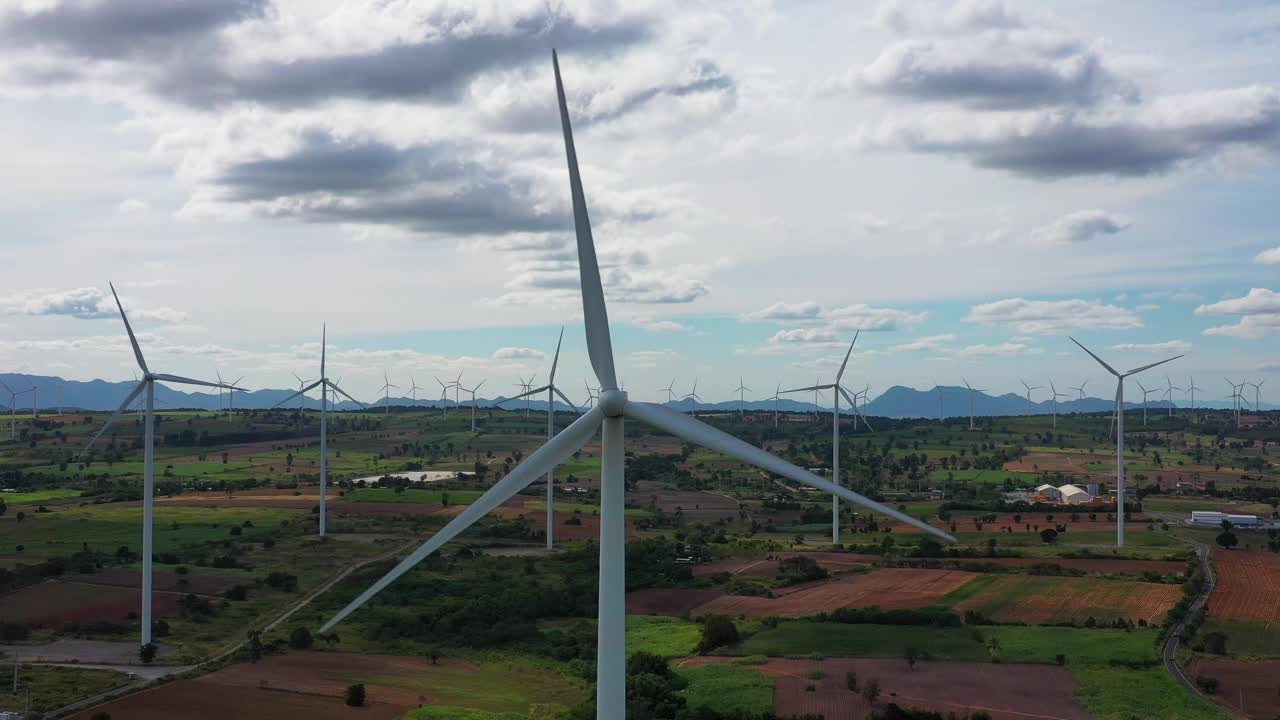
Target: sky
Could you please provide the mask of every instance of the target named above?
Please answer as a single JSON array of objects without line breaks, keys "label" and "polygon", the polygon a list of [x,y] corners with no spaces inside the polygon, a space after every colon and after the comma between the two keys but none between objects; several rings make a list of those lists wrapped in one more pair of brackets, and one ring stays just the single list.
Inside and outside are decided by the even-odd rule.
[{"label": "sky", "polygon": [[620,378],[633,397],[665,400],[667,386],[710,402],[734,398],[741,377],[750,398],[832,377],[856,331],[859,335],[845,380],[853,387],[961,385],[1023,393],[1023,382],[1111,394],[1105,372],[1067,339],[1072,335],[1121,370],[1184,353],[1167,368],[1176,387],[1193,378],[1207,400],[1230,393],[1224,376],[1258,382],[1280,375],[1280,207],[1280,6],[1263,2],[789,2],[433,0],[0,0],[0,371],[126,381],[137,369],[107,284],[114,281],[153,371],[281,389],[317,375],[322,324],[328,327],[330,374],[359,399],[377,398],[387,376],[396,395],[440,396],[436,378],[486,383],[478,395],[513,394],[521,377],[545,381],[561,326],[565,328],[558,381],[576,399],[591,376],[584,345],[567,178],[549,54],[558,48],[600,260]]}]

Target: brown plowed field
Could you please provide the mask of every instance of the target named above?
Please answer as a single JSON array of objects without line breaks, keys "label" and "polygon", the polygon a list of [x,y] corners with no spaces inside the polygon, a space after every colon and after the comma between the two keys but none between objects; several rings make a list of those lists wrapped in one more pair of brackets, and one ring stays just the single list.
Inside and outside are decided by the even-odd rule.
[{"label": "brown plowed field", "polygon": [[1083,622],[1092,615],[1099,622],[1124,619],[1136,622],[1141,618],[1154,625],[1162,623],[1167,612],[1182,596],[1182,585],[1080,577],[1005,575],[999,576],[975,594],[959,602],[954,608],[959,611],[974,610],[998,622],[1023,622],[1029,624],[1044,624],[1075,621]]},{"label": "brown plowed field", "polygon": [[693,567],[694,576],[709,576],[720,572],[757,577],[773,577],[777,575],[778,563],[780,558],[802,556],[814,559],[818,564],[832,573],[868,567],[882,559],[876,555],[830,552],[786,552],[773,554],[766,558],[726,558]]},{"label": "brown plowed field", "polygon": [[[820,715],[827,720],[863,720],[874,708],[866,703],[860,693],[851,691],[846,686],[846,673],[855,672],[860,683],[875,677],[881,686],[881,707],[892,701],[905,708],[926,709],[944,714],[986,710],[994,720],[1090,720],[1090,716],[1071,693],[1077,684],[1067,668],[1043,665],[1019,665],[961,662],[919,662],[913,672],[903,660],[853,658],[816,661],[771,658],[765,665],[751,666],[775,678],[774,709],[779,716]],[[690,662],[699,664],[721,662],[722,658],[696,658]],[[813,669],[822,670],[823,678],[811,681],[806,675]]]},{"label": "brown plowed field", "polygon": [[[214,596],[219,595],[237,584],[253,585],[253,577],[238,578],[233,576],[191,574],[185,575],[163,572],[153,572],[153,590],[158,591],[170,591]],[[77,583],[133,588],[141,588],[141,571],[123,568],[105,568],[91,574],[73,576]]]},{"label": "brown plowed field", "polygon": [[1213,558],[1218,574],[1217,583],[1209,602],[1209,611],[1212,616],[1225,618],[1272,622],[1280,622],[1280,554],[1265,552],[1226,551],[1214,548]]},{"label": "brown plowed field", "polygon": [[1018,558],[961,558],[944,560],[948,565],[953,562],[962,569],[967,565],[991,564],[1012,567],[1026,567],[1038,564],[1055,564],[1065,568],[1080,570],[1091,573],[1139,576],[1148,571],[1154,571],[1162,575],[1186,573],[1186,564],[1178,561],[1167,561],[1120,559],[1050,558],[1020,557]]},{"label": "brown plowed field", "polygon": [[626,594],[626,611],[630,614],[680,616],[723,595],[720,591],[709,589],[682,589],[648,589],[631,592]]},{"label": "brown plowed field", "polygon": [[692,615],[719,614],[756,618],[769,616],[802,617],[836,609],[878,606],[885,609],[907,609],[924,607],[938,602],[942,596],[972,580],[976,574],[960,571],[901,568],[887,568],[864,573],[840,576],[834,579],[784,588],[775,591],[780,597],[773,598],[723,595],[693,609]]},{"label": "brown plowed field", "polygon": [[655,483],[645,482],[638,490],[627,495],[627,502],[642,507],[648,507],[653,504],[668,514],[680,509],[685,518],[691,521],[713,521],[728,518],[732,520],[738,518],[738,502],[731,498],[705,491],[684,491],[663,489]]},{"label": "brown plowed field", "polygon": [[[556,511],[555,516],[554,535],[556,540],[598,540],[600,529],[600,517],[583,513],[575,516],[581,521],[581,525],[565,525],[568,518],[575,517],[574,513]],[[519,507],[509,507],[501,506],[493,512],[503,517],[510,518],[522,516],[528,520],[532,531],[539,532],[545,530],[546,510],[525,510]],[[630,540],[636,537],[634,523],[629,517],[626,521],[626,538]]]},{"label": "brown plowed field", "polygon": [[[17,622],[36,627],[58,627],[67,622],[90,622],[101,621],[127,624],[129,612],[141,614],[141,593],[139,588],[117,587],[76,582],[46,581],[0,597],[0,617],[9,622]],[[157,618],[175,614],[182,593],[154,592],[153,597],[153,613]]]},{"label": "brown plowed field", "polygon": [[[1008,525],[1014,532],[1035,532],[1041,529],[1063,525],[1069,530],[1105,530],[1113,528],[1115,524],[1114,516],[1111,522],[1106,521],[1107,514],[1114,508],[1081,506],[1077,512],[1080,520],[1072,521],[1070,512],[1038,513],[1020,513],[1021,522],[1015,522],[1013,513],[998,513],[996,521],[982,521],[983,528],[980,532],[996,533]],[[978,516],[953,515],[952,520],[945,522],[935,517],[928,520],[931,525],[948,532],[952,523],[956,524],[956,532],[977,532]],[[921,533],[916,527],[894,522],[881,524],[879,528],[892,527],[894,533]],[[1151,517],[1142,513],[1133,513],[1127,523],[1128,527],[1133,528],[1140,524],[1145,525]],[[1096,520],[1090,520],[1089,513],[1097,515]],[[1054,520],[1046,519],[1050,514]]]},{"label": "brown plowed field", "polygon": [[1219,679],[1217,694],[1208,697],[1234,714],[1240,714],[1242,701],[1245,716],[1259,720],[1272,720],[1280,715],[1280,694],[1277,690],[1277,685],[1280,680],[1280,660],[1267,660],[1253,662],[1218,658],[1197,657],[1192,663],[1187,674],[1192,678],[1202,674]]}]

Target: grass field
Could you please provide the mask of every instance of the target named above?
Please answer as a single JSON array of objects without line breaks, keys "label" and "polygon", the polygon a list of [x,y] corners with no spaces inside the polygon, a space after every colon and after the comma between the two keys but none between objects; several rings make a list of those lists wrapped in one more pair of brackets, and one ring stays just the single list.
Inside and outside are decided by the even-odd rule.
[{"label": "grass field", "polygon": [[127,674],[105,670],[25,665],[19,668],[17,695],[13,693],[12,666],[5,666],[4,682],[0,682],[0,710],[25,710],[29,699],[31,711],[42,713],[64,706],[81,698],[98,694],[126,684],[130,681]]},{"label": "grass field", "polygon": [[1097,720],[1226,720],[1227,716],[1216,708],[1194,696],[1178,685],[1164,668],[1158,666],[1145,669],[1132,669],[1102,665],[1083,665],[1070,668],[1081,685],[1074,694]]},{"label": "grass field", "polygon": [[1024,622],[1034,624],[1073,622],[1082,623],[1091,617],[1099,623],[1121,619],[1135,621],[1142,619],[1154,624],[1161,622],[1167,612],[1183,595],[1179,585],[1093,578],[1020,575],[1004,575],[995,578],[969,597],[955,604],[958,611],[974,610],[999,622]]},{"label": "grass field", "polygon": [[363,488],[350,491],[344,496],[345,500],[356,502],[422,503],[426,504],[441,505],[443,498],[447,493],[450,504],[470,504],[483,494],[480,490],[453,490],[409,488],[399,494],[388,488]]},{"label": "grass field", "polygon": [[81,497],[83,493],[81,490],[58,488],[28,492],[0,493],[0,499],[10,506],[49,503],[71,500]]},{"label": "grass field", "polygon": [[706,706],[722,713],[739,712],[761,714],[773,709],[773,679],[750,667],[732,664],[716,664],[676,668],[676,673],[689,682],[688,687],[681,692],[691,709]]},{"label": "grass field", "polygon": [[1274,623],[1218,618],[1210,616],[1202,625],[1195,642],[1201,642],[1206,634],[1219,631],[1227,636],[1227,651],[1230,656],[1241,659],[1270,658],[1280,657],[1280,624]]},{"label": "grass field", "polygon": [[626,620],[626,640],[628,653],[645,651],[667,658],[683,657],[692,654],[696,649],[701,638],[701,625],[681,618],[659,616],[627,615]]}]

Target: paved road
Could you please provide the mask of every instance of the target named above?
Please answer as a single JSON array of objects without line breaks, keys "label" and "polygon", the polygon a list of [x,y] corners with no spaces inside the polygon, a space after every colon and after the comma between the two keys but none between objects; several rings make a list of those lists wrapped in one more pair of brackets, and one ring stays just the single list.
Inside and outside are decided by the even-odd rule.
[{"label": "paved road", "polygon": [[1162,656],[1163,663],[1167,671],[1190,692],[1215,708],[1221,710],[1219,706],[1203,696],[1193,682],[1188,679],[1176,662],[1176,655],[1181,635],[1187,623],[1206,603],[1216,584],[1216,580],[1209,562],[1209,546],[1195,541],[1188,541],[1193,545],[1201,565],[1205,580],[1202,590],[1178,623],[1170,632],[1163,649]]}]

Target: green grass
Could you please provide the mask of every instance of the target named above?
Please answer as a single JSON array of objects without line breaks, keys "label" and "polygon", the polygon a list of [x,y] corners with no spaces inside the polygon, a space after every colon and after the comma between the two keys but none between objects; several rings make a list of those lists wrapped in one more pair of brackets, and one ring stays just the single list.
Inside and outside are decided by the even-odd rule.
[{"label": "green grass", "polygon": [[1141,629],[1128,632],[1122,630],[1049,627],[990,626],[981,628],[985,638],[998,638],[1000,645],[1000,658],[1006,662],[1054,662],[1057,654],[1064,654],[1068,665],[1115,662],[1133,664],[1155,661],[1154,643],[1159,631],[1155,629]]},{"label": "green grass", "polygon": [[944,595],[940,600],[939,604],[947,606],[951,606],[968,598],[980,592],[992,583],[999,576],[983,574],[985,575],[978,575],[968,582]]},{"label": "green grass", "polygon": [[[556,512],[575,512],[587,515],[598,515],[600,506],[591,504],[577,503],[557,500],[554,505]],[[652,517],[653,513],[649,509],[634,507],[624,509],[624,514],[630,517]],[[529,500],[524,503],[524,509],[546,511],[546,500]]]},{"label": "green grass", "polygon": [[1216,498],[1184,498],[1149,496],[1143,499],[1143,510],[1150,512],[1175,513],[1183,513],[1188,514],[1194,510],[1227,512],[1241,514],[1254,514],[1269,516],[1272,511],[1270,504],[1266,503],[1242,503]]},{"label": "green grass", "polygon": [[81,497],[83,491],[72,489],[49,489],[29,492],[5,493],[0,493],[0,500],[5,501],[9,506],[48,503],[63,500],[69,500]]},{"label": "green grass", "polygon": [[470,504],[483,495],[482,491],[472,490],[451,490],[410,488],[401,493],[397,493],[388,488],[365,488],[350,491],[343,498],[355,502],[378,502],[442,504],[443,495],[448,494],[449,504]]},{"label": "green grass", "polygon": [[934,470],[929,473],[928,479],[934,483],[944,482],[950,476],[954,481],[984,485],[992,485],[1003,486],[1005,479],[1011,479],[1015,486],[1022,487],[1033,486],[1039,483],[1042,477],[1040,473],[1016,471],[967,469],[968,470]]},{"label": "green grass", "polygon": [[773,708],[773,680],[761,672],[750,667],[733,664],[712,664],[708,665],[681,667],[676,669],[677,674],[688,681],[688,687],[680,693],[686,698],[690,710],[704,705],[723,713],[743,713],[762,714]]},{"label": "green grass", "polygon": [[399,720],[524,720],[529,716],[522,713],[496,713],[465,708],[439,706],[415,709],[403,716]]},{"label": "green grass", "polygon": [[626,641],[628,653],[643,651],[652,653],[665,658],[673,658],[691,655],[696,649],[701,639],[701,626],[688,620],[672,617],[629,615],[626,619]]},{"label": "green grass", "polygon": [[1202,625],[1195,642],[1200,642],[1208,632],[1223,632],[1227,637],[1227,652],[1233,657],[1244,659],[1280,657],[1280,623],[1269,623],[1215,618],[1211,617]]},{"label": "green grass", "polygon": [[1227,715],[1191,694],[1175,681],[1164,668],[1159,666],[1141,670],[1101,665],[1079,665],[1070,668],[1081,685],[1074,693],[1096,720],[1225,720]]},{"label": "green grass", "polygon": [[126,674],[110,671],[59,667],[24,665],[19,670],[19,687],[17,695],[12,694],[12,666],[7,666],[0,687],[0,709],[19,710],[25,709],[29,693],[31,710],[43,713],[66,705],[77,700],[95,695],[127,684],[130,680]]},{"label": "green grass", "polygon": [[430,706],[458,709],[450,712],[461,712],[463,708],[489,713],[476,716],[461,714],[437,716],[428,715],[410,716],[417,718],[479,719],[488,720],[495,717],[506,720],[506,713],[521,719],[529,716],[530,708],[535,706],[561,712],[585,699],[588,693],[585,683],[559,672],[546,662],[523,656],[504,654],[489,654],[462,661],[446,661],[426,674],[362,678],[366,682],[404,689],[426,697]]}]

